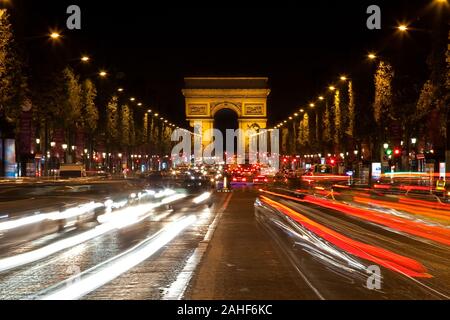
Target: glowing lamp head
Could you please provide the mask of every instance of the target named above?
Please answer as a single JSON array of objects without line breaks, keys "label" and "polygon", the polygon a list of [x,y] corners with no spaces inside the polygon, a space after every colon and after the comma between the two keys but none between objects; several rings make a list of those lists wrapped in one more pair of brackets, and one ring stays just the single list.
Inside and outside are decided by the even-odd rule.
[{"label": "glowing lamp head", "polygon": [[51,32],[50,34],[50,38],[53,40],[58,40],[61,36],[61,34],[57,32]]}]

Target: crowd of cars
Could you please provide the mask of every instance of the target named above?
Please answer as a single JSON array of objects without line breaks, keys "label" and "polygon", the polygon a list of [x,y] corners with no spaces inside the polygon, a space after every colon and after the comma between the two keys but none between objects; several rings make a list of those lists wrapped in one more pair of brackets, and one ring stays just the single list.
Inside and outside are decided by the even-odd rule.
[{"label": "crowd of cars", "polygon": [[145,174],[146,179],[154,183],[159,183],[163,181],[178,184],[182,187],[190,189],[195,188],[205,189],[209,188],[219,190],[243,187],[259,186],[263,186],[271,184],[285,184],[294,181],[300,181],[302,177],[317,175],[325,175],[330,174],[330,169],[322,166],[311,168],[308,170],[295,171],[288,169],[283,169],[276,172],[270,172],[259,165],[252,165],[245,164],[241,165],[206,165],[179,167],[166,171],[161,171],[149,172]]}]

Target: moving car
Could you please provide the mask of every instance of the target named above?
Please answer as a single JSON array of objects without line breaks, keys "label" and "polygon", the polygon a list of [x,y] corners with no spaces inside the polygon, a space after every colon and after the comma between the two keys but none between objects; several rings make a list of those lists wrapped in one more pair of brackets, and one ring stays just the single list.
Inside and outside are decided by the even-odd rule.
[{"label": "moving car", "polygon": [[253,180],[253,184],[264,184],[269,182],[269,180],[266,176],[262,175],[260,175],[256,177]]},{"label": "moving car", "polygon": [[248,181],[248,177],[243,176],[239,175],[237,176],[233,176],[232,181],[232,183],[247,183]]}]

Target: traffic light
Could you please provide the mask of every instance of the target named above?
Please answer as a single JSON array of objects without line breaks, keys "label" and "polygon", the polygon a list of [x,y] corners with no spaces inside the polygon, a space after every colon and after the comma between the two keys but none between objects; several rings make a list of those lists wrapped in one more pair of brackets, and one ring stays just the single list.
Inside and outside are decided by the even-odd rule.
[{"label": "traffic light", "polygon": [[395,156],[400,156],[401,152],[402,151],[398,148],[395,148],[394,153]]},{"label": "traffic light", "polygon": [[386,155],[390,156],[391,154],[392,156],[392,150],[390,149],[386,149]]}]

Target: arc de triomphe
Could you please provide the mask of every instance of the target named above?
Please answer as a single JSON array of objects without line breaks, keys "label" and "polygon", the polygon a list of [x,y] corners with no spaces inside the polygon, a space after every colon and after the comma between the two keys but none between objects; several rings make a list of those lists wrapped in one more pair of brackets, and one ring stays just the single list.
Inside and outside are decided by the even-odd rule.
[{"label": "arc de triomphe", "polygon": [[[212,139],[211,135],[206,135],[206,130],[214,128],[214,118],[217,112],[223,109],[228,109],[234,111],[238,117],[239,128],[243,130],[252,129],[265,129],[267,122],[267,98],[270,93],[268,86],[268,78],[264,77],[188,77],[184,79],[185,81],[185,87],[182,92],[185,98],[186,117],[192,127],[197,123],[201,123],[202,137],[202,143],[204,146],[210,143]],[[243,137],[245,140],[244,144],[247,148],[248,137]]]}]

